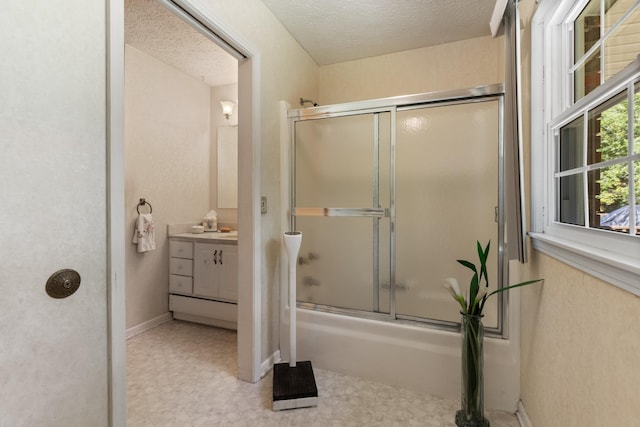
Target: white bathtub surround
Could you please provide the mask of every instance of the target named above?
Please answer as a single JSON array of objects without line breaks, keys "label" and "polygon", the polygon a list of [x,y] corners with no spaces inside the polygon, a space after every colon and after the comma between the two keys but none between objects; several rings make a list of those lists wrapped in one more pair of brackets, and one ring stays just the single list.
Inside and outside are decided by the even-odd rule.
[{"label": "white bathtub surround", "polygon": [[[437,330],[415,324],[385,322],[339,315],[297,308],[297,320],[298,354],[300,359],[313,359],[315,367],[342,373],[438,396],[459,401],[460,395],[461,338],[459,333]],[[507,340],[484,336],[485,408],[515,412],[519,398],[519,345],[515,339]],[[510,330],[517,330],[511,322]]]},{"label": "white bathtub surround", "polygon": [[[127,341],[127,424],[131,426],[148,425],[202,425],[278,427],[283,426],[388,426],[392,425],[430,427],[453,426],[453,414],[459,405],[459,399],[445,399],[321,369],[314,369],[320,396],[318,407],[276,412],[271,410],[272,374],[253,384],[237,380],[237,334],[233,331],[176,321],[171,321]],[[513,414],[500,411],[488,411],[487,415],[492,427],[518,427],[518,422]]]}]

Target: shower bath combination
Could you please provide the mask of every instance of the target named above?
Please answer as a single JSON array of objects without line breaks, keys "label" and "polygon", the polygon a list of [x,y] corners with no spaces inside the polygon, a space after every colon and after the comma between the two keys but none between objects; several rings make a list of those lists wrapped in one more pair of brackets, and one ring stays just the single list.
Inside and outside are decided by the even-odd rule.
[{"label": "shower bath combination", "polygon": [[[314,366],[450,398],[459,398],[460,345],[458,309],[442,284],[445,277],[457,276],[465,282],[465,270],[455,260],[474,258],[475,241],[489,241],[496,248],[488,261],[491,283],[500,287],[506,280],[504,204],[504,90],[501,84],[468,89],[287,110],[289,145],[287,152],[290,167],[283,171],[283,182],[288,182],[288,217],[283,229],[302,231],[305,237],[299,252],[304,256],[297,269],[297,351],[302,359],[313,357]],[[510,398],[519,395],[519,368],[514,341],[506,340],[509,328],[518,328],[507,315],[507,299],[503,294],[485,307],[486,345],[485,371],[491,385],[485,391],[487,406],[510,411],[517,403]],[[282,326],[280,340],[285,346],[289,339]],[[301,99],[303,105],[315,102]],[[306,259],[313,252],[315,260]]]},{"label": "shower bath combination", "polygon": [[[302,307],[385,320],[412,320],[457,328],[459,315],[442,286],[443,278],[461,273],[455,259],[474,257],[475,241],[491,241],[493,246],[503,247],[502,226],[496,222],[496,211],[502,209],[501,163],[503,94],[501,84],[469,90],[428,94],[290,110],[288,114],[291,139],[290,229],[301,230],[305,236],[299,261],[298,302]],[[486,310],[485,325],[498,331],[501,327],[501,313],[496,301]],[[501,283],[503,264],[496,250],[490,259],[492,283]],[[302,105],[315,102],[300,98]]]}]

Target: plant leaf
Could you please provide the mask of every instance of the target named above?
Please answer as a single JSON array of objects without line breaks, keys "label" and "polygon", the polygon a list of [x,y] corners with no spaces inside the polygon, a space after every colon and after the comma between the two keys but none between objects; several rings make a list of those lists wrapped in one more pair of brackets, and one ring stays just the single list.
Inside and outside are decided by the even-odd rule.
[{"label": "plant leaf", "polygon": [[478,293],[472,307],[470,314],[478,315],[482,315],[482,310],[484,303],[485,298],[487,293],[486,288],[482,287],[478,287]]},{"label": "plant leaf", "polygon": [[479,306],[479,313],[481,314],[483,311],[484,306],[487,299],[489,295],[490,294],[485,294],[482,299]]},{"label": "plant leaf", "polygon": [[473,314],[473,309],[475,305],[476,299],[478,293],[479,285],[479,278],[477,272],[476,272],[473,277],[471,281],[470,288],[470,293],[468,302],[469,306],[469,313]]},{"label": "plant leaf", "polygon": [[483,250],[478,240],[477,245],[478,256],[481,264],[480,278],[480,282],[484,276],[485,286],[487,287],[489,286],[488,271],[486,264],[490,247],[490,240],[484,250]]},{"label": "plant leaf", "polygon": [[486,262],[486,256],[484,256],[484,253],[481,245],[479,241],[477,241],[477,250],[479,259],[482,265],[483,264]]},{"label": "plant leaf", "polygon": [[502,292],[511,289],[519,287],[524,286],[538,282],[545,280],[543,279],[534,279],[536,280],[532,280],[523,282],[505,287],[498,289],[495,290],[488,294],[488,296]]},{"label": "plant leaf", "polygon": [[470,262],[465,260],[457,260],[457,262],[470,269],[475,273],[477,274],[476,266]]}]

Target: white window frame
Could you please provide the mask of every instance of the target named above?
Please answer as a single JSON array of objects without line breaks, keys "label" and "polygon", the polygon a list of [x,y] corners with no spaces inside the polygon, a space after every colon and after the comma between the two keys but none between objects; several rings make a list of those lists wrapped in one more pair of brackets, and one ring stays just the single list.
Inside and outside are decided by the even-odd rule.
[{"label": "white window frame", "polygon": [[584,7],[588,0],[540,0],[531,25],[532,36],[531,69],[531,157],[532,183],[532,230],[530,234],[533,248],[636,295],[640,295],[640,236],[634,236],[559,223],[554,221],[555,204],[553,186],[554,139],[550,125],[570,116],[581,105],[596,105],[614,95],[622,87],[620,81],[640,73],[640,57],[629,67],[596,89],[598,95],[585,97],[568,110],[572,105],[572,87],[568,73],[571,63],[573,43],[570,30],[578,8]]}]

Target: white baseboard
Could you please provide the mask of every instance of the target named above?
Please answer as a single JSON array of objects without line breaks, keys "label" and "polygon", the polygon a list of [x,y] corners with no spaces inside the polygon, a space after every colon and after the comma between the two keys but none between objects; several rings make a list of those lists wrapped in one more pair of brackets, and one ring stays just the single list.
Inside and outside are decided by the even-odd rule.
[{"label": "white baseboard", "polygon": [[126,339],[128,339],[139,334],[140,334],[172,319],[172,315],[170,311],[166,313],[152,319],[127,329],[126,330]]},{"label": "white baseboard", "polygon": [[281,361],[280,350],[276,350],[274,353],[261,363],[261,378],[263,378],[272,368],[275,363],[279,363]]},{"label": "white baseboard", "polygon": [[521,427],[533,427],[533,425],[530,420],[527,414],[522,401],[521,400],[518,402],[516,415],[519,423]]}]

